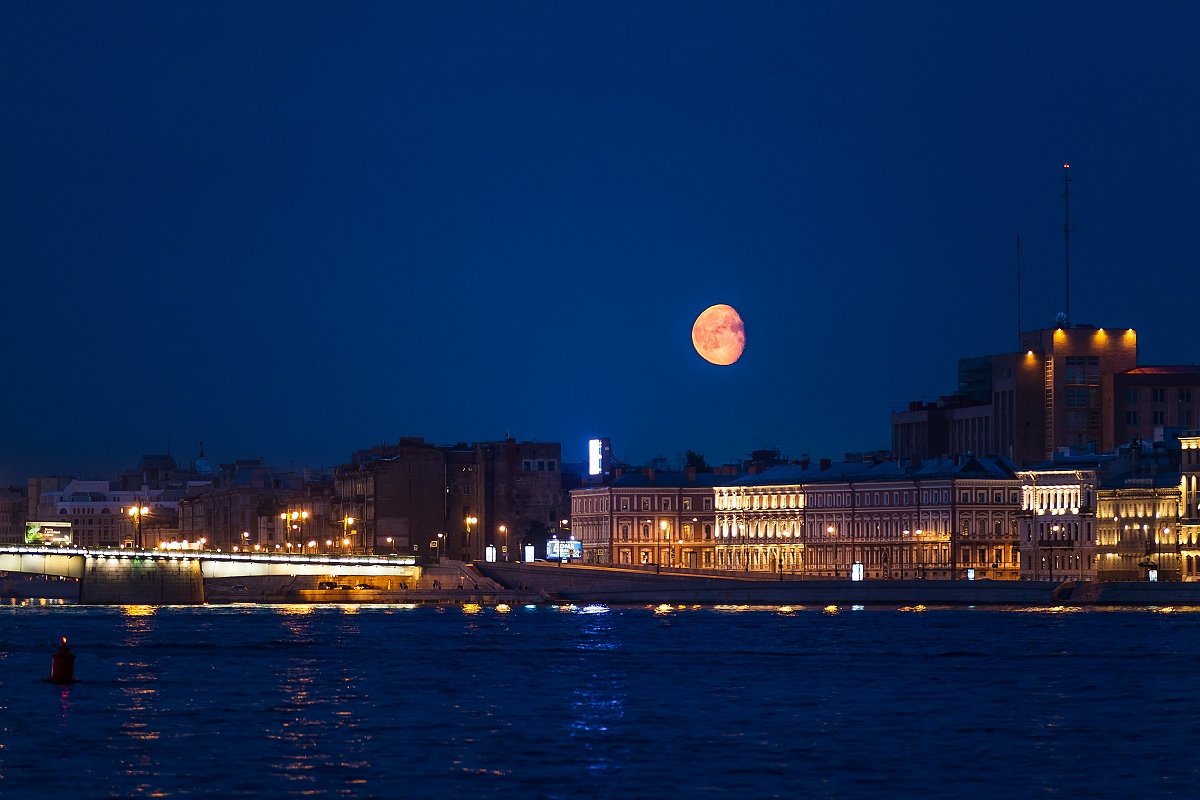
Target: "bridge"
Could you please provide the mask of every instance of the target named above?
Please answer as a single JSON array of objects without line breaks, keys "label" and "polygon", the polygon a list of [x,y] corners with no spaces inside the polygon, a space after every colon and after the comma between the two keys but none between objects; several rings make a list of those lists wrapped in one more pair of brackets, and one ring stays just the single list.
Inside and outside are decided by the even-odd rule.
[{"label": "bridge", "polygon": [[36,546],[0,545],[0,571],[72,578],[80,580],[80,602],[87,604],[195,604],[204,603],[204,579],[273,575],[317,575],[394,576],[415,582],[422,572],[413,556],[352,556],[240,553],[213,551],[139,550],[135,549],[93,549],[70,546]]}]

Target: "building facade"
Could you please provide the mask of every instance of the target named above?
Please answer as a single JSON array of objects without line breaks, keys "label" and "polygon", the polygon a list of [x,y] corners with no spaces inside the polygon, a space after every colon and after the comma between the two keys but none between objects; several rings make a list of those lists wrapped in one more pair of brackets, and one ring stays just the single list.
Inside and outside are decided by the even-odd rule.
[{"label": "building facade", "polygon": [[1181,568],[1184,581],[1200,581],[1200,430],[1192,429],[1180,435],[1181,453],[1180,512],[1179,510]]},{"label": "building facade", "polygon": [[347,525],[367,552],[395,552],[433,558],[446,557],[468,561],[493,556],[498,560],[515,559],[521,545],[537,542],[557,527],[566,510],[562,490],[561,446],[557,443],[519,441],[515,440],[439,446],[414,437],[354,453],[351,462],[335,469],[332,511],[335,519],[355,520]]},{"label": "building facade", "polygon": [[25,526],[28,506],[27,489],[23,487],[0,488],[0,544],[24,544]]},{"label": "building facade", "polygon": [[570,534],[581,541],[584,563],[611,566],[656,566],[679,569],[717,569],[715,529],[714,488],[729,484],[738,477],[736,472],[663,471],[647,469],[639,471],[617,470],[608,485],[579,488],[570,492]]},{"label": "building facade", "polygon": [[1185,482],[1179,470],[1181,450],[1173,440],[1162,442],[1133,442],[1105,455],[1063,455],[1051,462],[1019,473],[1022,486],[1021,547],[1021,578],[1037,580],[1121,581],[1175,581],[1188,579],[1186,540],[1189,532],[1184,524]]},{"label": "building facade", "polygon": [[1010,579],[1017,577],[1016,544],[1017,480],[1010,466],[1002,460],[971,457],[914,464],[897,461],[847,463],[818,467],[782,466],[737,481],[734,485],[716,488],[716,569],[775,573],[808,577],[848,577],[858,568],[866,579],[959,578],[969,577]]},{"label": "building facade", "polygon": [[959,360],[959,394],[953,397],[953,404],[911,404],[908,410],[893,413],[893,452],[902,457],[934,457],[967,453],[1001,456],[1020,466],[1043,463],[1064,446],[1097,453],[1109,451],[1122,439],[1124,428],[1116,424],[1118,407],[1114,377],[1137,367],[1137,337],[1133,328],[1108,329],[1087,325],[1070,325],[1021,333],[1019,352]]}]

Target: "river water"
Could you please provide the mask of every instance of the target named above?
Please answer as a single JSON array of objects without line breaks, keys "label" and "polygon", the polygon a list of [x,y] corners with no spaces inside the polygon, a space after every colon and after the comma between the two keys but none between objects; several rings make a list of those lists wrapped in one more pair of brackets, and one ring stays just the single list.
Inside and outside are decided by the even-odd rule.
[{"label": "river water", "polygon": [[[780,609],[516,608],[329,606],[83,607],[0,605],[0,797],[186,797],[487,798],[816,797],[1025,798],[1039,796],[1200,797],[1200,658],[1200,612],[935,609],[923,611]],[[79,682],[63,689],[44,681],[59,635],[70,636]]]}]

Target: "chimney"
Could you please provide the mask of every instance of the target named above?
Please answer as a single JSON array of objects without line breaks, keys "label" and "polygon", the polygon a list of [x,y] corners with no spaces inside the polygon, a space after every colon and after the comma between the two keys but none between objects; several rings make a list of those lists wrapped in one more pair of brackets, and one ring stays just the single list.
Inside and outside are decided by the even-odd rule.
[{"label": "chimney", "polygon": [[688,466],[685,471],[686,477],[689,482],[694,482],[697,474],[697,470],[695,466]]},{"label": "chimney", "polygon": [[828,458],[821,458],[819,464],[820,470],[828,470],[832,465],[832,461]]},{"label": "chimney", "polygon": [[810,466],[811,462],[810,458],[808,454],[802,454],[800,459],[799,464],[803,470],[807,470]]}]

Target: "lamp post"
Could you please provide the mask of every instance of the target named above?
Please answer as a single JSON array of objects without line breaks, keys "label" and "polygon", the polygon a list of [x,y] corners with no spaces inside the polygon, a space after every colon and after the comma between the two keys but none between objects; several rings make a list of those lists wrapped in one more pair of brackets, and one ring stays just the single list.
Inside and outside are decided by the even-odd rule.
[{"label": "lamp post", "polygon": [[508,527],[502,523],[498,528],[499,533],[502,535],[504,543],[502,547],[502,552],[504,557],[504,561],[508,562]]},{"label": "lamp post", "polygon": [[352,516],[345,516],[343,519],[343,535],[342,539],[343,543],[343,549],[345,549],[346,545],[350,540],[350,526],[354,524],[355,520]]},{"label": "lamp post", "polygon": [[435,563],[440,564],[440,556],[442,552],[446,534],[443,532],[439,532],[436,539],[431,541],[431,545],[434,549]]},{"label": "lamp post", "polygon": [[[668,524],[666,520],[660,520],[660,531],[662,532],[662,536],[666,544],[667,554],[667,564],[668,568],[673,568],[673,556],[669,533],[668,530]],[[661,552],[658,560],[661,561]]]},{"label": "lamp post", "polygon": [[465,518],[465,538],[462,553],[464,562],[469,561],[470,551],[470,541],[471,529],[473,525],[477,524],[478,520],[476,516],[470,515]]},{"label": "lamp post", "polygon": [[134,549],[143,549],[141,529],[141,518],[151,513],[148,506],[138,504],[128,508],[128,513],[133,520],[135,529],[134,542]]}]

